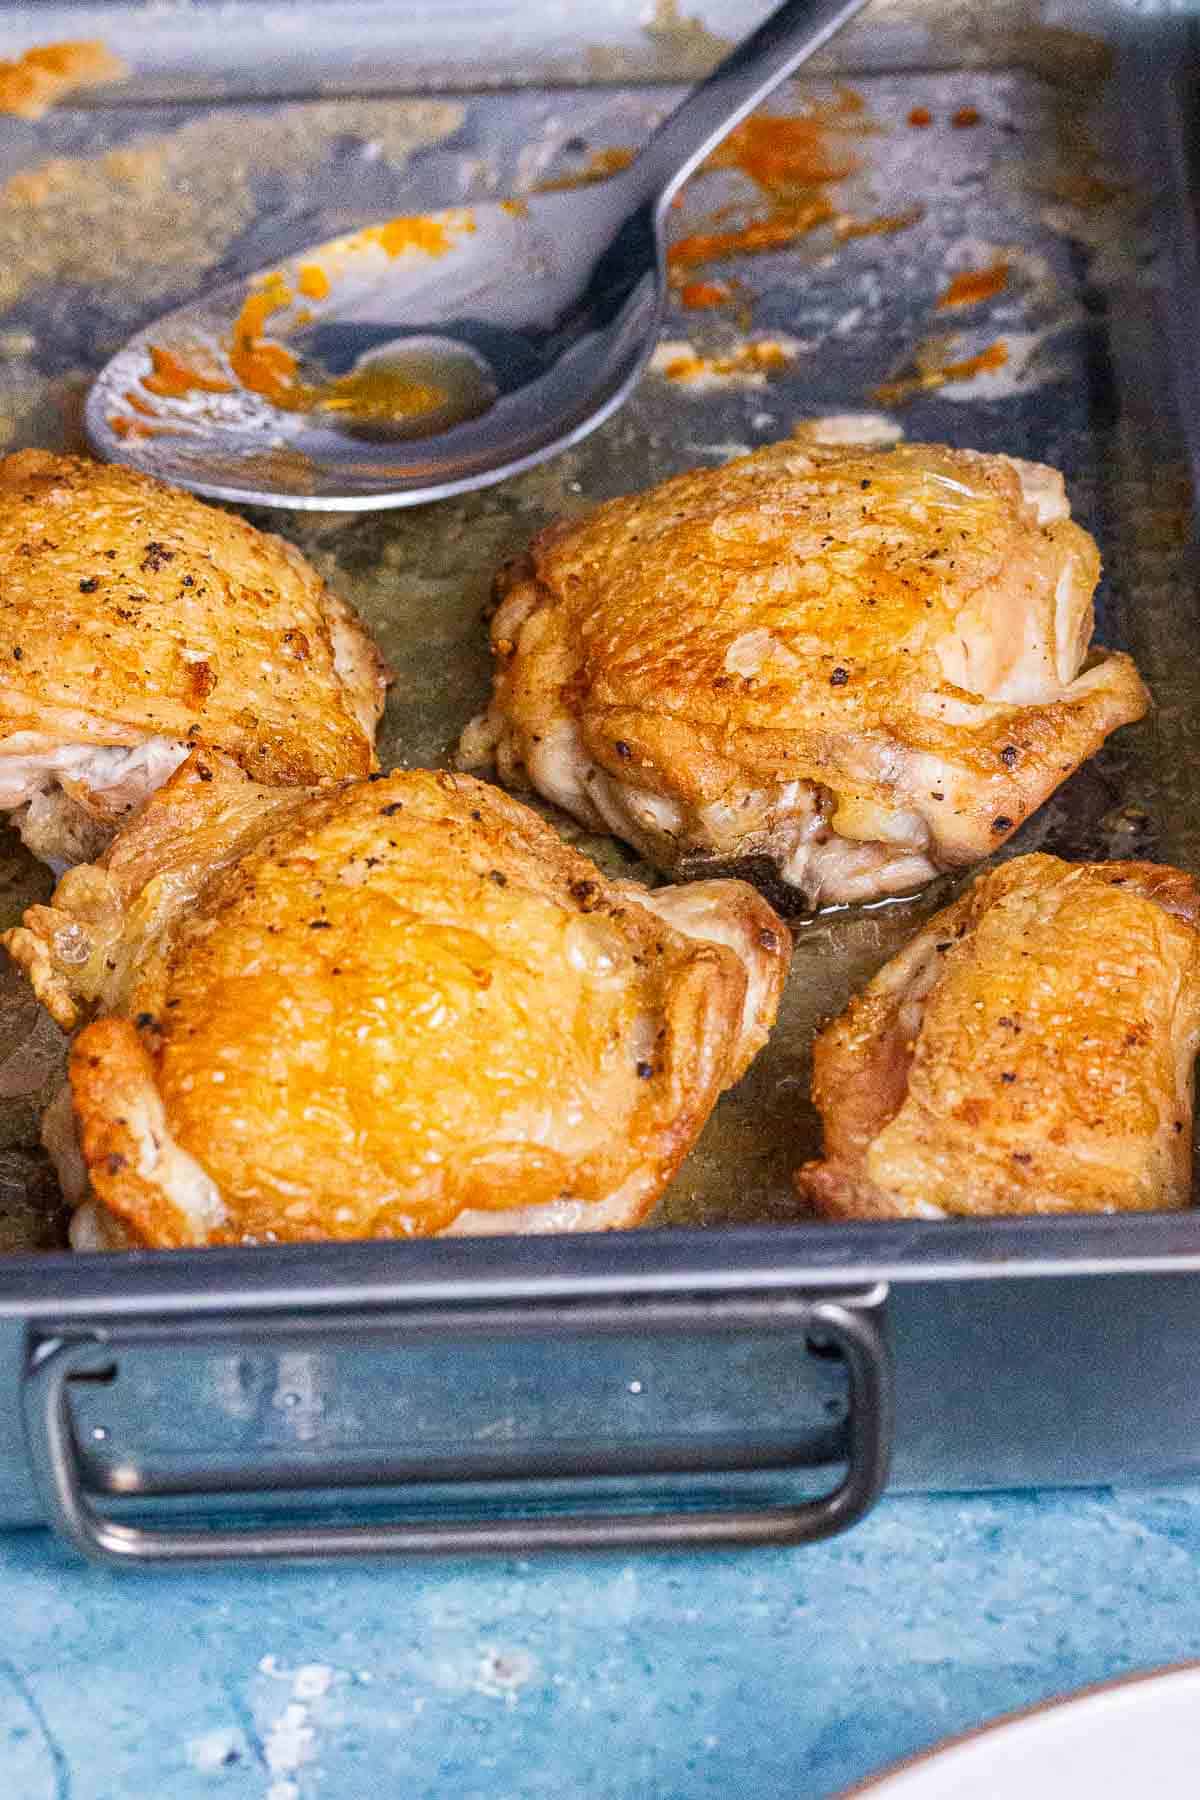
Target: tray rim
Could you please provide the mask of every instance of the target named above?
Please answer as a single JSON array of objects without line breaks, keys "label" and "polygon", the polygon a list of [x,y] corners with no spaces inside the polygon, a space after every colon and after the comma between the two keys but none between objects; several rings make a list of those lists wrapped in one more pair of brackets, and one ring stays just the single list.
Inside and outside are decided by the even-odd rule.
[{"label": "tray rim", "polygon": [[30,1324],[135,1316],[288,1309],[325,1313],[354,1305],[406,1309],[419,1305],[558,1300],[597,1295],[730,1294],[787,1290],[858,1295],[865,1302],[877,1289],[927,1284],[1200,1273],[1200,1209],[1158,1213],[826,1224],[671,1228],[557,1236],[358,1241],[179,1250],[141,1250],[106,1253],[38,1252],[0,1262],[0,1318],[23,1318]]}]

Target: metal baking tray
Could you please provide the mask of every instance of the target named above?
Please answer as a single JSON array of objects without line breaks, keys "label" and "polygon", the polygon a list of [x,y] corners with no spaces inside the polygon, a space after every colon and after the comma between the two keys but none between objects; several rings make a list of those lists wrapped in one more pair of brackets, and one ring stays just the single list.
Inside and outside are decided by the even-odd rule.
[{"label": "metal baking tray", "polygon": [[[0,1525],[50,1521],[89,1554],[115,1562],[592,1545],[766,1543],[815,1537],[854,1522],[884,1486],[944,1489],[1161,1478],[1200,1470],[1200,1214],[825,1226],[804,1217],[787,1177],[818,1145],[806,1074],[811,1035],[952,890],[803,923],[780,1028],[743,1083],[723,1101],[649,1227],[636,1233],[74,1257],[64,1253],[61,1205],[36,1139],[37,1110],[62,1070],[63,1042],[8,969],[0,972],[0,1361],[13,1403],[0,1421]],[[368,617],[397,672],[380,743],[385,762],[440,763],[487,690],[483,611],[492,570],[549,518],[781,435],[802,417],[867,410],[933,335],[959,331],[958,357],[1002,339],[1010,360],[992,375],[923,392],[892,408],[907,433],[1054,462],[1106,554],[1099,637],[1134,653],[1158,704],[1076,776],[1009,846],[1083,857],[1146,855],[1200,871],[1200,796],[1192,776],[1200,671],[1194,505],[1198,452],[1195,20],[1151,11],[901,4],[871,10],[773,110],[820,106],[862,165],[835,190],[844,219],[920,217],[900,231],[813,233],[785,251],[721,267],[746,285],[746,317],[673,309],[665,335],[722,353],[747,331],[791,340],[793,359],[760,379],[692,389],[650,373],[621,415],[555,462],[474,497],[373,517],[287,513],[259,520],[293,538]],[[0,56],[58,37],[101,36],[135,66],[130,83],[81,96],[35,125],[0,119],[0,444],[79,447],[80,403],[90,374],[133,328],[206,284],[363,221],[579,174],[601,150],[634,145],[720,48],[767,10],[746,0],[646,9],[630,0],[253,6],[0,5]],[[1011,264],[1006,292],[949,325],[932,307],[950,275],[997,254]],[[0,923],[48,891],[49,881],[7,837],[0,844]],[[753,195],[735,173],[693,180],[677,223],[680,234]],[[616,845],[557,822],[609,867],[650,877]]]}]

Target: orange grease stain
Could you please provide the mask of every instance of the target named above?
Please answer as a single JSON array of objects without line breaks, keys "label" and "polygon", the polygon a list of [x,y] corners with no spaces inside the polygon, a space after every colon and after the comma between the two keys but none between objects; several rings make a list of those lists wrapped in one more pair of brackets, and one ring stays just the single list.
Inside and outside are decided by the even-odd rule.
[{"label": "orange grease stain", "polygon": [[28,119],[39,119],[55,102],[74,90],[124,79],[129,75],[128,67],[97,39],[59,42],[31,49],[17,60],[0,60],[0,112]]},{"label": "orange grease stain", "polygon": [[673,271],[740,254],[753,255],[780,249],[796,241],[836,216],[834,208],[825,199],[815,199],[801,205],[777,209],[767,218],[730,231],[692,234],[677,241],[668,251],[668,266]]},{"label": "orange grease stain", "polygon": [[303,297],[320,301],[328,296],[331,285],[328,275],[323,267],[317,263],[308,263],[300,266],[297,278],[297,286]]},{"label": "orange grease stain", "polygon": [[834,224],[834,232],[839,242],[860,237],[891,234],[906,229],[920,221],[923,216],[923,209],[918,206],[899,214],[878,216],[873,218],[859,219],[846,215],[839,217]]},{"label": "orange grease stain", "polygon": [[728,284],[724,282],[695,281],[685,284],[680,291],[679,298],[682,305],[686,308],[694,310],[705,310],[719,307],[727,303],[731,297],[731,290]]},{"label": "orange grease stain", "polygon": [[708,170],[735,168],[769,192],[777,194],[815,186],[846,177],[859,166],[858,159],[844,151],[836,152],[826,140],[829,119],[820,116],[798,117],[757,114],[739,124],[705,162]]},{"label": "orange grease stain", "polygon": [[268,319],[291,304],[293,295],[282,275],[276,272],[265,277],[260,285],[248,293],[233,327],[234,337],[256,338],[261,332]]},{"label": "orange grease stain", "polygon": [[952,115],[951,124],[958,129],[970,128],[980,123],[982,116],[974,106],[965,106],[960,108]]},{"label": "orange grease stain", "polygon": [[1005,366],[1009,360],[1007,347],[1001,342],[997,341],[975,356],[946,365],[941,372],[947,380],[966,380],[977,374]]},{"label": "orange grease stain", "polygon": [[260,395],[286,410],[307,410],[308,402],[303,390],[295,381],[297,359],[286,347],[261,336],[269,318],[291,305],[292,291],[279,273],[274,273],[248,294],[233,325],[229,350],[229,363],[243,388]]},{"label": "orange grease stain", "polygon": [[[318,387],[298,379],[298,358],[283,344],[263,335],[270,319],[293,304],[293,293],[281,273],[274,272],[248,293],[232,328],[228,351],[229,364],[243,389],[258,394],[282,410],[295,412],[320,411],[347,413],[376,422],[419,416],[436,410],[447,401],[446,391],[434,384],[408,378],[391,369],[367,366]],[[232,392],[232,384],[198,370],[172,351],[157,346],[151,348],[153,372],[143,380],[143,388],[166,397],[179,397],[190,392]],[[323,282],[328,292],[328,277],[318,264],[303,265],[296,280],[300,291],[313,298],[324,297],[318,290]],[[136,436],[141,428],[136,420],[114,418],[109,422],[120,437]],[[129,397],[138,411],[149,410]]]},{"label": "orange grease stain", "polygon": [[1002,260],[998,260],[985,269],[962,272],[954,277],[936,303],[938,311],[973,305],[1001,293],[1007,287],[1009,264]]},{"label": "orange grease stain", "polygon": [[148,438],[159,434],[159,428],[144,422],[140,419],[131,418],[125,415],[113,414],[108,417],[107,422],[114,435],[122,441],[139,438]]},{"label": "orange grease stain", "polygon": [[149,392],[167,398],[181,397],[193,391],[227,393],[232,391],[231,383],[187,363],[179,354],[164,346],[149,346],[149,352],[152,364],[152,372],[143,377],[140,385]]},{"label": "orange grease stain", "polygon": [[315,403],[317,410],[339,413],[352,413],[356,419],[384,423],[391,420],[421,416],[435,411],[449,400],[448,392],[434,384],[410,379],[386,368],[368,367],[339,378],[317,393]]},{"label": "orange grease stain", "polygon": [[343,247],[351,251],[378,244],[390,258],[411,250],[432,257],[443,256],[453,247],[452,231],[471,233],[476,229],[473,216],[469,211],[457,214],[449,221],[426,216],[399,216],[380,225],[367,228],[344,241]]},{"label": "orange grease stain", "polygon": [[297,358],[284,346],[268,339],[246,338],[236,343],[230,352],[230,362],[243,388],[260,395],[286,410],[306,410],[309,404],[307,392],[302,385],[296,382]]},{"label": "orange grease stain", "polygon": [[[242,389],[259,395],[278,408],[293,412],[328,411],[377,422],[421,416],[437,410],[450,398],[444,388],[388,368],[370,365],[318,386],[300,379],[298,357],[284,344],[266,334],[272,318],[292,307],[297,294],[278,270],[266,276],[247,293],[231,329],[227,352],[229,365]],[[453,247],[453,232],[475,231],[474,217],[466,211],[442,219],[414,216],[398,217],[341,241],[336,249],[346,252],[377,244],[391,258],[410,250],[438,257]],[[156,345],[150,349],[152,371],[141,383],[149,392],[173,399],[192,392],[229,393],[233,384],[195,366],[173,350]],[[296,291],[309,300],[323,300],[332,289],[329,273],[319,262],[302,263],[296,275]],[[120,437],[136,436],[141,430],[138,420],[114,418],[110,423]],[[292,326],[311,322],[311,310],[302,307],[292,316]],[[511,210],[519,213],[524,203],[513,202]],[[151,411],[131,399],[136,411]]]},{"label": "orange grease stain", "polygon": [[974,356],[930,369],[909,377],[882,384],[873,391],[871,398],[879,405],[888,407],[900,404],[918,393],[937,389],[950,383],[969,380],[976,375],[1001,368],[1009,361],[1007,346],[998,340]]},{"label": "orange grease stain", "polygon": [[[773,200],[768,215],[731,230],[694,233],[682,238],[667,251],[672,272],[735,255],[751,255],[783,249],[822,225],[839,219],[824,189],[860,168],[860,158],[835,137],[838,132],[862,134],[871,127],[864,121],[865,101],[854,89],[841,88],[834,103],[801,116],[755,114],[738,125],[703,164],[705,171],[736,169]],[[910,215],[887,221],[839,221],[839,235],[851,236],[896,229],[910,222]]]},{"label": "orange grease stain", "polygon": [[779,343],[769,339],[742,345],[727,355],[706,357],[690,352],[675,357],[662,368],[661,372],[668,380],[685,383],[707,375],[726,376],[773,371],[790,365],[793,359],[791,353]]},{"label": "orange grease stain", "polygon": [[[297,380],[297,359],[287,347],[260,335],[268,319],[291,303],[292,294],[280,275],[274,275],[247,297],[233,330],[229,359],[242,385],[287,411],[323,411],[353,414],[357,418],[379,422],[425,415],[447,402],[446,390],[429,383],[413,380],[385,368],[366,366],[318,387]],[[389,255],[400,253],[386,242],[380,239]],[[402,222],[394,221],[378,230],[385,233]]]},{"label": "orange grease stain", "polygon": [[911,109],[908,115],[908,124],[915,128],[928,128],[932,123],[932,114],[926,107],[918,106]]}]

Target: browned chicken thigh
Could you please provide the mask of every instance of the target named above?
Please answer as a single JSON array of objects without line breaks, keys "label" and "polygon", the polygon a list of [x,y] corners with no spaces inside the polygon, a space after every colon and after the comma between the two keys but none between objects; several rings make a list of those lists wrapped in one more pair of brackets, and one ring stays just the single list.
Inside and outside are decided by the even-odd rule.
[{"label": "browned chicken thigh", "polygon": [[32,852],[59,867],[99,854],[122,820],[197,746],[222,748],[264,784],[301,784],[369,773],[384,690],[382,663],[365,629],[296,550],[234,516],[131,470],[32,450],[0,459],[0,800]]},{"label": "browned chicken thigh", "polygon": [[816,1040],[813,1093],[825,1125],[825,1159],[798,1171],[797,1188],[822,1214],[848,1218],[1126,1211],[1186,1207],[1191,1193],[1193,1065],[1200,1039],[1200,890],[1188,874],[1143,862],[1073,865],[1038,854],[1014,860],[985,875],[920,933]]},{"label": "browned chicken thigh", "polygon": [[944,870],[986,857],[1117,727],[1143,714],[1148,696],[1127,656],[1089,651],[1099,559],[1092,538],[1071,521],[1060,475],[1047,467],[919,443],[890,450],[825,450],[792,442],[604,504],[580,523],[546,530],[502,580],[491,636],[498,665],[491,709],[463,734],[461,766],[495,762],[505,782],[530,785],[595,829],[611,829],[675,875],[743,862],[798,905],[859,900],[912,889]]},{"label": "browned chicken thigh", "polygon": [[414,771],[306,792],[257,786],[225,757],[197,752],[149,801],[100,863],[75,869],[5,942],[64,1027],[100,1010],[72,1048],[69,1098],[51,1108],[46,1132],[76,1214],[76,1245],[193,1245],[444,1233],[575,1230],[634,1224],[646,1214],[694,1141],[721,1091],[741,1075],[773,1022],[790,952],[789,932],[752,888],[730,881],[653,892],[607,879],[523,805],[470,777]]}]

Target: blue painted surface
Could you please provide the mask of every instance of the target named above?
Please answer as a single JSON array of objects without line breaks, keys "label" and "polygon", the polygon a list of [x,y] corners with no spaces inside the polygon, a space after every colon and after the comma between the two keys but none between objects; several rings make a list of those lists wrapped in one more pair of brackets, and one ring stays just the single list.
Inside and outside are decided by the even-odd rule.
[{"label": "blue painted surface", "polygon": [[89,1569],[40,1532],[0,1537],[0,1787],[6,1800],[404,1800],[580,1796],[604,1800],[705,1796],[826,1797],[880,1764],[1000,1712],[1114,1674],[1200,1654],[1200,1487],[1169,1490],[890,1500],[846,1538],[805,1550],[673,1558],[664,1556],[143,1574]]}]

